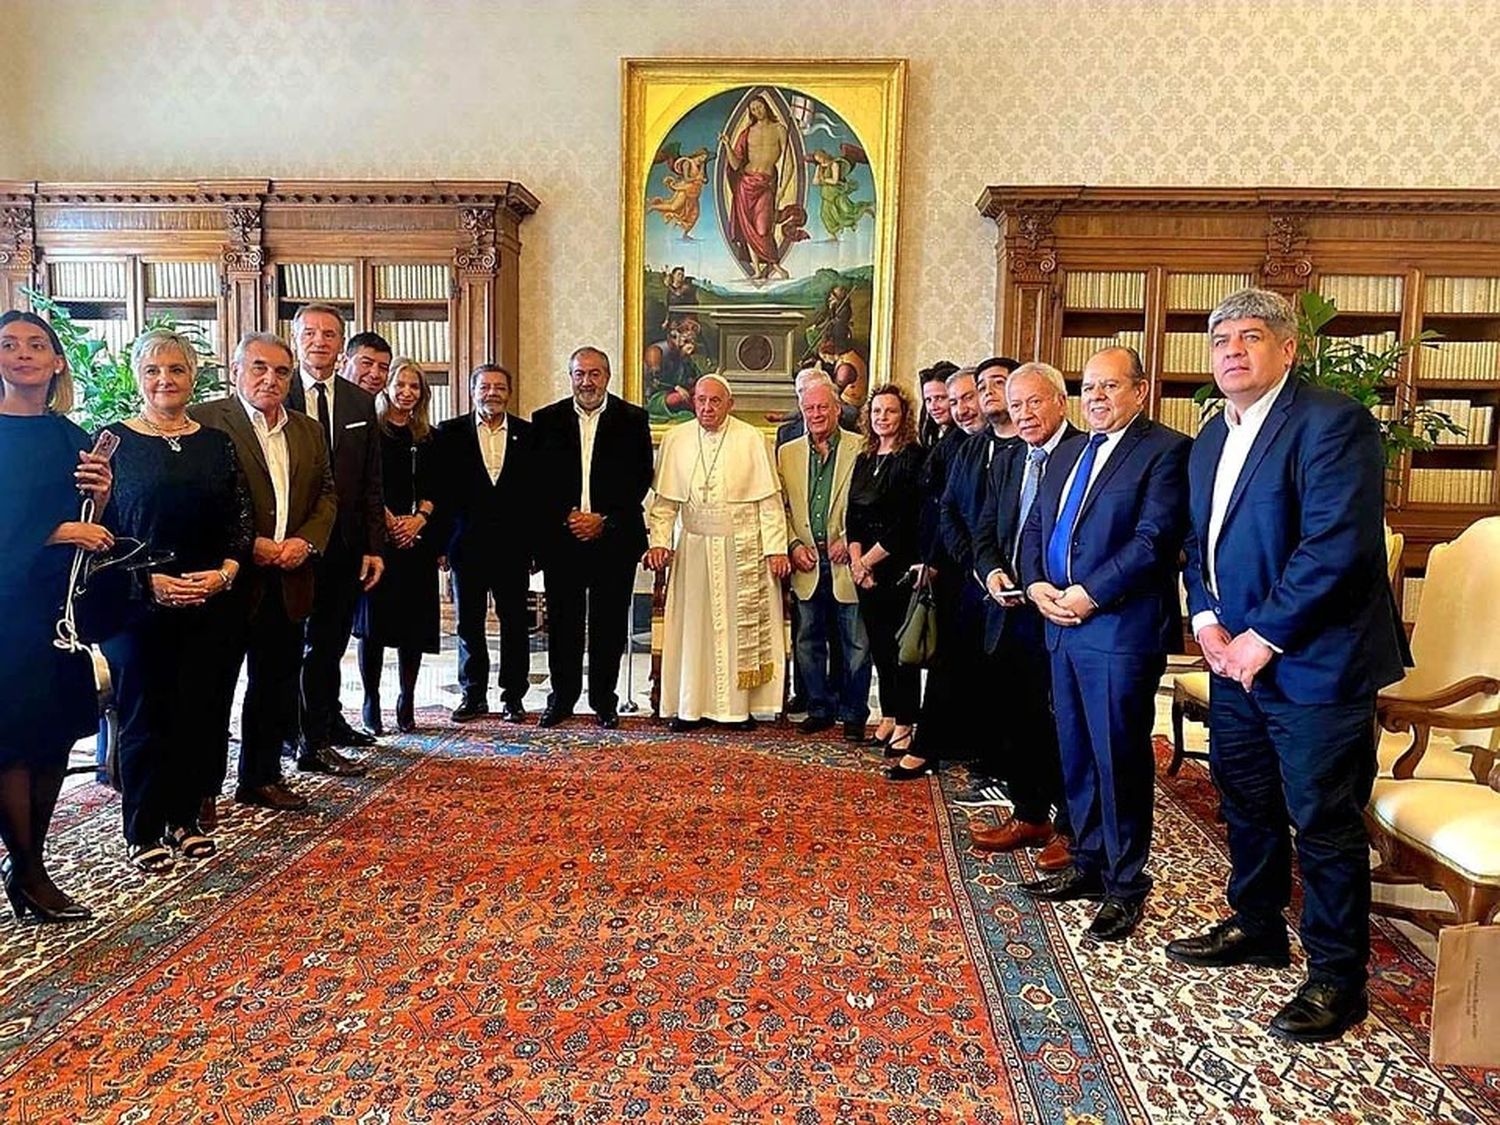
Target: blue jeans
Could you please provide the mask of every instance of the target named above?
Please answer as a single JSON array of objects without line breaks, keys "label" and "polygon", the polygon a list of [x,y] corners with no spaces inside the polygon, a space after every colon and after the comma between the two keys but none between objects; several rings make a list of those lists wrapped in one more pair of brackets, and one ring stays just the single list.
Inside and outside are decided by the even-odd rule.
[{"label": "blue jeans", "polygon": [[[820,551],[818,584],[811,598],[798,601],[798,620],[795,641],[795,662],[807,700],[809,717],[835,717],[842,722],[865,722],[870,714],[868,701],[871,679],[871,666],[869,645],[857,602],[839,603],[834,596],[830,561]],[[837,627],[843,656],[842,684],[837,697],[829,682],[829,630]]]}]

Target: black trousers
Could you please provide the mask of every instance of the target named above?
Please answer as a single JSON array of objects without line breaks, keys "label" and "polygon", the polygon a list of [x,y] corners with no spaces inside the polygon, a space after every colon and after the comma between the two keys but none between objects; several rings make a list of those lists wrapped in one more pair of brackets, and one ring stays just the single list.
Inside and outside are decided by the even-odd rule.
[{"label": "black trousers", "polygon": [[[239,787],[254,788],[281,780],[281,746],[296,729],[298,718],[298,682],[302,664],[304,625],[287,617],[278,580],[272,579],[246,625],[243,646],[232,653],[225,674],[231,696],[243,662],[248,676],[242,711],[239,769]],[[221,758],[212,786],[205,796],[216,794],[225,768]]]},{"label": "black trousers", "polygon": [[104,647],[114,675],[119,729],[118,755],[125,840],[133,845],[157,844],[166,828],[194,824],[199,803],[210,778],[215,757],[210,749],[226,722],[219,704],[221,617],[212,601],[203,606],[177,609],[154,608],[134,625],[109,640]]},{"label": "black trousers", "polygon": [[940,570],[933,586],[938,619],[937,655],[928,673],[913,754],[926,759],[984,759],[987,763],[992,755],[977,738],[986,728],[971,721],[984,691],[982,669],[984,662],[984,612],[963,600],[963,577],[954,563]]},{"label": "black trousers", "polygon": [[1071,826],[1063,784],[1056,722],[1052,705],[1051,658],[1045,646],[1043,618],[1032,606],[1024,605],[1009,609],[989,667],[999,675],[995,685],[1005,694],[1001,732],[1000,776],[1007,780],[1017,820],[1038,825],[1052,819],[1057,832],[1071,836]]},{"label": "black trousers", "polygon": [[498,684],[505,704],[521,705],[528,687],[529,655],[527,600],[529,576],[526,561],[510,559],[492,560],[469,559],[451,566],[457,612],[459,679],[465,701],[483,701],[487,699],[490,662],[486,636],[486,625],[489,603],[493,600],[500,627]]},{"label": "black trousers", "polygon": [[1232,864],[1227,900],[1248,933],[1280,930],[1290,897],[1292,844],[1288,826],[1296,828],[1295,846],[1304,889],[1300,936],[1308,958],[1309,978],[1347,986],[1363,985],[1367,976],[1371,888],[1367,837],[1362,815],[1377,772],[1374,696],[1343,703],[1296,704],[1257,684],[1248,694],[1235,682],[1214,675],[1210,685],[1210,768],[1220,793]]},{"label": "black trousers", "polygon": [[335,727],[344,722],[340,704],[341,663],[349,644],[361,591],[358,560],[336,537],[330,544],[328,552],[317,564],[314,606],[304,629],[304,649],[301,673],[301,724],[303,736],[310,747],[328,745]]},{"label": "black trousers", "polygon": [[888,569],[877,576],[877,584],[871,588],[858,588],[859,609],[864,623],[877,680],[881,712],[899,725],[908,726],[917,721],[920,707],[920,668],[899,663],[896,636],[912,594],[912,586],[898,583],[899,573]]},{"label": "black trousers", "polygon": [[583,661],[586,641],[589,667],[588,702],[595,714],[614,714],[618,707],[617,686],[621,661],[629,631],[629,610],[638,559],[595,549],[594,544],[578,544],[568,550],[568,557],[549,564],[544,571],[548,623],[549,665],[551,688],[547,706],[569,713],[582,693]]}]

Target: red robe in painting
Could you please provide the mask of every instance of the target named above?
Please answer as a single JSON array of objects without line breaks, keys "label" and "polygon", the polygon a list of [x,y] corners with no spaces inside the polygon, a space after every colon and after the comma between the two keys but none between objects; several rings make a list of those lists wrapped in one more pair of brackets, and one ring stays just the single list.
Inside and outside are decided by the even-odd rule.
[{"label": "red robe in painting", "polygon": [[[733,196],[730,214],[730,234],[732,243],[744,248],[744,257],[753,254],[756,261],[777,264],[781,256],[775,237],[777,177],[771,174],[748,171],[736,172],[730,170],[729,179]],[[742,164],[748,159],[748,129],[739,135],[734,144],[734,152]]]}]

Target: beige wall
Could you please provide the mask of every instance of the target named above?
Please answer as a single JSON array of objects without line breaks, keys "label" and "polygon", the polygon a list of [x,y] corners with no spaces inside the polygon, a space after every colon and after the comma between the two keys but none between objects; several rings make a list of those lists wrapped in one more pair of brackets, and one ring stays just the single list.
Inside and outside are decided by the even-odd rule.
[{"label": "beige wall", "polygon": [[620,55],[907,56],[911,61],[898,287],[896,361],[903,372],[940,355],[971,359],[993,347],[994,229],[973,207],[985,183],[1242,184],[1500,186],[1500,5],[1490,0],[1155,0],[913,0],[909,2],[738,0],[323,2],[316,0],[11,0],[6,5],[7,79],[0,87],[0,178],[70,179],[253,176],[515,178],[541,198],[543,209],[523,226],[522,407],[528,411],[561,391],[566,354],[584,340],[619,346],[619,59]]}]

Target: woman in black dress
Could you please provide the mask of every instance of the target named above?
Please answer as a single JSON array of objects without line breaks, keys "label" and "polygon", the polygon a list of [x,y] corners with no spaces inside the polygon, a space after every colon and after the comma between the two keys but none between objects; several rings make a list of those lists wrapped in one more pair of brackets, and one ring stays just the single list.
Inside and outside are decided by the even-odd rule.
[{"label": "woman in black dress", "polygon": [[212,855],[216,845],[200,820],[200,795],[211,790],[212,746],[226,725],[231,701],[223,697],[218,646],[232,627],[228,615],[245,611],[237,600],[225,597],[250,552],[253,534],[250,502],[231,440],[224,432],[201,426],[186,414],[197,370],[197,355],[187,339],[162,328],[143,333],[132,348],[132,363],[142,401],[139,415],[107,427],[121,439],[115,456],[114,525],[117,533],[139,539],[155,553],[172,557],[139,579],[127,625],[103,645],[114,673],[120,726],[118,752],[124,832],[130,862],[152,874],[172,869],[176,853],[195,859]]},{"label": "woman in black dress", "polygon": [[882,716],[875,739],[885,744],[887,757],[902,757],[905,768],[919,770],[926,764],[908,755],[919,707],[920,669],[899,663],[896,637],[912,591],[907,572],[919,561],[918,522],[921,499],[919,483],[924,453],[916,438],[916,412],[906,390],[889,383],[872,392],[864,414],[865,445],[853,469],[847,519],[850,562],[877,675]]},{"label": "woman in black dress", "polygon": [[85,655],[62,650],[53,644],[75,550],[104,551],[113,546],[113,536],[101,523],[80,523],[80,492],[92,497],[101,512],[109,500],[113,478],[107,462],[91,455],[88,435],[64,416],[73,404],[73,383],[60,342],[49,324],[34,314],[12,311],[0,316],[0,482],[0,615],[5,635],[0,647],[0,837],[7,851],[3,887],[17,918],[51,922],[81,921],[92,914],[58,889],[44,868],[43,848],[73,742],[96,731],[98,715],[91,664]]},{"label": "woman in black dress", "polygon": [[435,479],[429,417],[431,390],[420,364],[406,357],[392,363],[390,385],[378,395],[387,542],[383,580],[360,598],[353,633],[360,638],[359,655],[364,694],[363,723],[374,735],[383,733],[379,687],[386,646],[397,648],[399,685],[395,716],[398,731],[414,730],[413,698],[423,654],[439,652],[440,624],[437,567],[439,535],[427,532],[434,509]]}]

